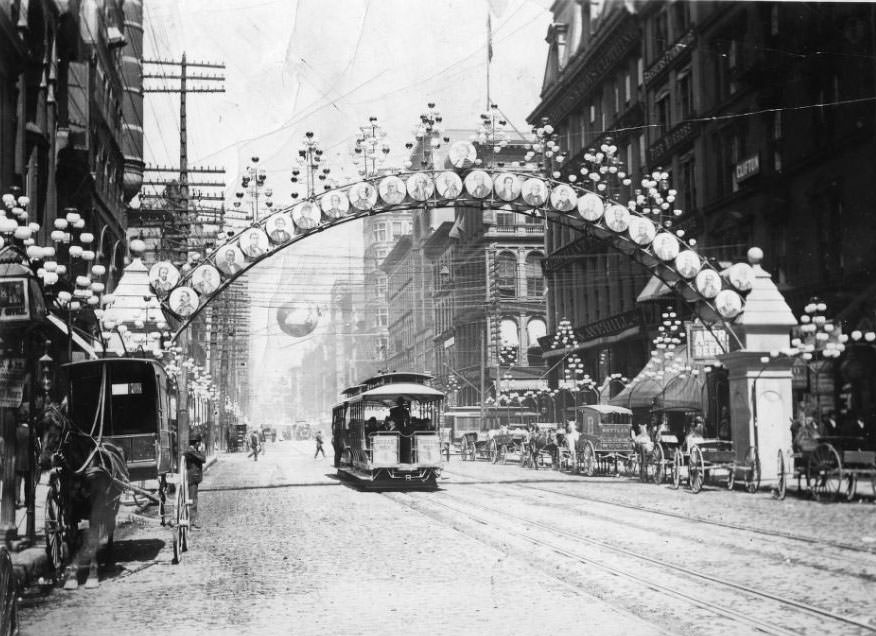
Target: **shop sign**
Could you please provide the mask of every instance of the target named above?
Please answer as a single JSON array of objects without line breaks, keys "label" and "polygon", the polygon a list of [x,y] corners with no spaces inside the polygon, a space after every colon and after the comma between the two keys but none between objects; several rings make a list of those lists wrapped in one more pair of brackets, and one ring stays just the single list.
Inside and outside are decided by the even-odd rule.
[{"label": "shop sign", "polygon": [[737,183],[741,183],[746,180],[758,174],[760,170],[759,161],[759,153],[746,158],[735,165],[735,178]]},{"label": "shop sign", "polygon": [[7,408],[18,408],[22,404],[24,393],[24,389],[26,378],[26,358],[4,358],[0,360],[0,407]]},{"label": "shop sign", "polygon": [[713,326],[711,331],[702,325],[690,325],[688,337],[688,354],[691,359],[700,362],[713,362],[717,360],[717,356],[729,351],[729,334],[723,327]]},{"label": "shop sign", "polygon": [[548,389],[548,383],[546,379],[515,379],[506,379],[501,382],[502,389],[507,390],[529,390],[533,391],[546,390]]},{"label": "shop sign", "polygon": [[696,134],[698,127],[694,122],[687,121],[677,126],[657,140],[648,150],[650,163],[654,165],[665,163],[668,156],[675,148],[692,141]]}]

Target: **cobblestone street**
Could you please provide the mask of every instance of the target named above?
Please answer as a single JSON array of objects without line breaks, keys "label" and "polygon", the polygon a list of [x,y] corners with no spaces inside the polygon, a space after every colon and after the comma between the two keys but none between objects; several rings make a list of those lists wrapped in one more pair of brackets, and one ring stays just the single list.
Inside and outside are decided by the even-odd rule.
[{"label": "cobblestone street", "polygon": [[[121,570],[105,575],[99,590],[52,591],[44,597],[27,596],[21,614],[22,634],[123,633],[381,634],[404,629],[443,634],[507,633],[532,634],[559,629],[599,634],[700,633],[867,633],[876,627],[872,591],[876,570],[873,503],[821,505],[804,499],[774,502],[766,491],[755,495],[712,488],[696,495],[619,478],[585,478],[453,458],[437,493],[361,493],[337,481],[329,460],[312,460],[310,441],[273,443],[256,464],[242,453],[223,455],[207,474],[200,499],[202,529],[195,531],[181,565],[171,565],[170,531],[150,523],[122,527],[116,544]],[[853,622],[849,623],[807,609],[809,605]]]}]

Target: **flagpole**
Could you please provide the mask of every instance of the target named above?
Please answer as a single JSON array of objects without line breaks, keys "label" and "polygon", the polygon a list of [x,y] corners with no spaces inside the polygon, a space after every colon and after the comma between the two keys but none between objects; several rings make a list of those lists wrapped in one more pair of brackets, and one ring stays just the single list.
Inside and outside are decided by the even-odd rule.
[{"label": "flagpole", "polygon": [[490,70],[492,55],[492,41],[491,18],[490,9],[488,4],[487,11],[487,54],[486,77],[486,112],[489,113],[491,105],[490,88]]}]

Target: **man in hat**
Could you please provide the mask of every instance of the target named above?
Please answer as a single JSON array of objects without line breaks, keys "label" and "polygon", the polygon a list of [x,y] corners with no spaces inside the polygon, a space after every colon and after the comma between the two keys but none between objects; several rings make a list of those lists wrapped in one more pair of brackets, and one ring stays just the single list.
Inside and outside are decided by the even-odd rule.
[{"label": "man in hat", "polygon": [[201,527],[198,523],[198,489],[203,476],[203,466],[206,460],[200,434],[194,433],[190,436],[189,447],[185,453],[189,498],[191,502],[190,511],[190,527],[195,528]]}]

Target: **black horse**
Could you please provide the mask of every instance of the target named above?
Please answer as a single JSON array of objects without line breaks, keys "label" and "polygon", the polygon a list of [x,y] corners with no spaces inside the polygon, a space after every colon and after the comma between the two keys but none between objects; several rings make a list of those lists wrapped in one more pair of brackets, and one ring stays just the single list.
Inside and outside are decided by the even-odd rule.
[{"label": "black horse", "polygon": [[106,537],[106,562],[113,563],[112,551],[116,517],[122,492],[129,478],[124,452],[117,445],[104,441],[99,441],[76,427],[61,407],[53,405],[45,409],[42,416],[42,449],[39,460],[41,469],[57,468],[64,511],[74,533],[79,520],[88,519],[89,527],[82,550],[74,555],[71,564],[66,568],[64,588],[70,590],[78,588],[77,574],[79,563],[88,563],[89,572],[85,588],[97,588],[99,583],[97,553],[101,540]]}]

